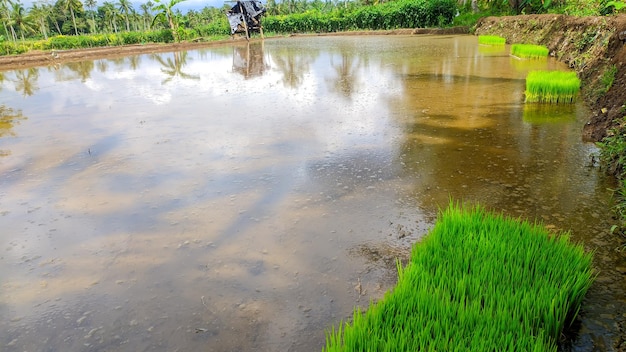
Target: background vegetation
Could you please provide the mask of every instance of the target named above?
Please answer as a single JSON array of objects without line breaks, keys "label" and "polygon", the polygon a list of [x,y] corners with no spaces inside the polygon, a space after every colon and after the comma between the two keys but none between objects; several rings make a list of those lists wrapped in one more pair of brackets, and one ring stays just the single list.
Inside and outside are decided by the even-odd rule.
[{"label": "background vegetation", "polygon": [[[0,0],[0,54],[17,54],[31,50],[66,49],[99,46],[187,40],[205,40],[209,38],[226,38],[229,34],[229,26],[224,14],[233,3],[226,3],[220,8],[208,7],[183,13],[176,7],[182,0],[149,0],[143,3],[133,3],[129,0],[109,0],[101,2],[94,0],[38,0],[28,7],[24,6],[20,0]],[[278,33],[307,32],[331,32],[335,31],[406,28],[461,25],[473,25],[481,17],[488,15],[505,15],[527,13],[561,13],[573,15],[599,15],[624,11],[624,2],[599,0],[324,0],[266,0],[268,13],[264,20],[264,29]]]}]

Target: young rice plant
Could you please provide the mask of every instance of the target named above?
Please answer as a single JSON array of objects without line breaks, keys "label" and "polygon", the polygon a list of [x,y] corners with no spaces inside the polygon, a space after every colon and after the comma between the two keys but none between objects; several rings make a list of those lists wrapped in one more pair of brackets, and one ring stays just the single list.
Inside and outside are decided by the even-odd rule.
[{"label": "young rice plant", "polygon": [[479,35],[478,40],[479,44],[488,45],[505,45],[506,43],[506,39],[502,37],[498,36],[490,35]]},{"label": "young rice plant", "polygon": [[527,75],[526,82],[525,101],[528,103],[573,103],[580,89],[580,81],[575,72],[555,71],[532,71]]},{"label": "young rice plant", "polygon": [[513,44],[511,47],[511,55],[521,58],[530,59],[534,59],[545,58],[549,55],[549,50],[546,46],[527,44]]},{"label": "young rice plant", "polygon": [[421,243],[414,246],[409,264],[404,268],[398,263],[398,282],[396,287],[365,312],[355,309],[353,321],[340,324],[326,333],[325,351],[557,351],[557,341],[565,325],[572,322],[579,310],[583,297],[593,281],[594,274],[591,268],[592,254],[585,253],[582,246],[570,243],[567,234],[552,235],[542,226],[489,213],[479,206],[466,207],[451,203],[449,207],[440,213],[437,223]]}]

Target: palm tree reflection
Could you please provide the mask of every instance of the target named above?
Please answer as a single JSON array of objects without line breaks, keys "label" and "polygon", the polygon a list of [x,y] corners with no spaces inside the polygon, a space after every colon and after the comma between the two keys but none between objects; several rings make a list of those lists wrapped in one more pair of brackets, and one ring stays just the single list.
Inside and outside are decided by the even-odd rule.
[{"label": "palm tree reflection", "polygon": [[336,77],[327,80],[331,81],[331,88],[337,93],[349,99],[355,91],[356,86],[359,82],[357,71],[361,64],[361,62],[358,57],[355,58],[354,54],[349,52],[346,48],[341,48],[340,59],[340,63],[335,63],[335,58],[331,56],[331,65],[334,69],[336,73]]},{"label": "palm tree reflection", "polygon": [[90,77],[95,65],[93,61],[82,61],[80,62],[75,62],[67,63],[66,66],[73,74],[74,72],[72,79],[79,79],[83,82],[87,81]]},{"label": "palm tree reflection", "polygon": [[185,51],[181,52],[174,52],[170,53],[173,57],[166,57],[165,60],[162,56],[165,54],[154,54],[150,56],[161,64],[161,71],[168,76],[167,78],[162,81],[162,85],[172,81],[175,77],[179,77],[183,79],[192,79],[197,80],[201,78],[197,75],[190,74],[183,72],[183,68],[187,63],[187,57],[188,53]]},{"label": "palm tree reflection", "polygon": [[16,92],[21,92],[25,96],[30,96],[34,94],[39,88],[37,84],[37,81],[39,77],[39,72],[37,68],[28,68],[30,69],[19,70],[15,71],[15,77],[13,81],[15,84],[15,88]]},{"label": "palm tree reflection", "polygon": [[283,75],[282,81],[285,86],[291,88],[298,88],[303,82],[305,73],[309,71],[309,65],[318,55],[320,51],[304,51],[293,48],[280,48],[271,53],[272,60],[278,69]]},{"label": "palm tree reflection", "polygon": [[91,74],[94,69],[95,65],[95,61],[82,61],[80,62],[69,62],[62,65],[56,66],[52,69],[49,68],[49,71],[54,71],[55,79],[57,81],[68,81],[81,80],[81,82],[85,82],[91,78]]},{"label": "palm tree reflection", "polygon": [[135,71],[139,68],[141,61],[141,59],[139,55],[135,55],[127,58],[128,59],[128,63],[130,67],[133,71]]},{"label": "palm tree reflection", "polygon": [[96,62],[96,66],[99,72],[104,73],[108,70],[109,66],[108,61],[104,60],[100,60]]},{"label": "palm tree reflection", "polygon": [[[20,123],[20,121],[27,119],[22,114],[21,110],[15,111],[14,109],[10,108],[3,104],[0,104],[0,138],[8,136],[15,136],[15,134],[12,130],[14,126]],[[4,150],[0,149],[0,156],[7,156],[12,153],[8,150]]]}]

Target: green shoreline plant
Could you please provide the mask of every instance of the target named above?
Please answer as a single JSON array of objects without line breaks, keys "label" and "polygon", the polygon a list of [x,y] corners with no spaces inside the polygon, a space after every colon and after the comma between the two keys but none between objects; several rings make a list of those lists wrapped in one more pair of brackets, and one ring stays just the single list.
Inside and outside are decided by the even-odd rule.
[{"label": "green shoreline plant", "polygon": [[564,327],[575,319],[584,296],[594,280],[595,274],[591,267],[592,253],[585,253],[583,246],[570,243],[567,233],[553,234],[540,225],[518,220],[487,212],[481,206],[467,207],[451,202],[448,208],[440,213],[435,226],[424,239],[413,247],[410,261],[404,269],[398,262],[398,284],[377,303],[372,303],[365,313],[356,307],[352,322],[341,323],[326,333],[326,345],[323,351],[550,351],[557,351],[557,342]]},{"label": "green shoreline plant", "polygon": [[329,12],[323,12],[319,10],[309,10],[305,12],[285,15],[268,16],[263,19],[263,29],[280,33],[334,32],[356,30],[388,30],[402,28],[413,28],[451,25],[454,19],[457,7],[456,2],[451,0],[397,0],[376,5],[362,6],[347,10],[339,8]]},{"label": "green shoreline plant", "polygon": [[[46,39],[23,41],[25,42],[10,42],[8,41],[0,42],[0,55],[14,55],[24,53],[33,50],[60,50],[114,46],[154,43],[171,43],[175,41],[170,29],[162,29],[161,30],[112,33],[100,34],[74,35],[59,35],[50,37]],[[219,25],[212,25],[191,29],[178,28],[178,37],[184,40],[190,40],[201,37],[207,40],[214,40],[225,39],[229,37],[229,30],[225,21]]]},{"label": "green shoreline plant", "polygon": [[561,104],[574,102],[580,90],[580,81],[575,72],[557,71],[532,71],[527,74],[526,82],[525,101],[528,103],[552,103]]},{"label": "green shoreline plant", "polygon": [[479,35],[478,39],[478,43],[480,44],[487,45],[505,45],[506,43],[506,39],[502,37],[493,35]]},{"label": "green shoreline plant", "polygon": [[532,59],[546,58],[549,54],[549,49],[546,47],[541,45],[525,44],[513,44],[511,47],[511,55],[515,56],[519,58]]}]

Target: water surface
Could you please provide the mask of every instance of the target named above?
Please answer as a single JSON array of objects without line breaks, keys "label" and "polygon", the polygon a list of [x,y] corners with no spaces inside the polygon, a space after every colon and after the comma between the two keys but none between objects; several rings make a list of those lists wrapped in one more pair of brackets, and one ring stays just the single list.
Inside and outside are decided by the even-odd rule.
[{"label": "water surface", "polygon": [[2,351],[146,351],[317,351],[324,345],[324,330],[350,316],[353,308],[380,297],[394,282],[395,258],[406,259],[410,247],[433,226],[437,210],[451,198],[478,203],[516,217],[541,220],[551,229],[571,231],[573,238],[595,251],[600,276],[587,298],[572,350],[610,349],[619,336],[617,324],[625,319],[624,260],[610,234],[610,185],[592,160],[596,147],[581,142],[581,128],[589,113],[582,104],[562,107],[534,108],[523,105],[524,78],[530,69],[567,69],[553,60],[527,62],[510,58],[506,52],[478,46],[476,36],[370,36],[292,38],[191,51],[72,63],[53,67],[2,72],[0,119],[0,315],[0,344]]}]

